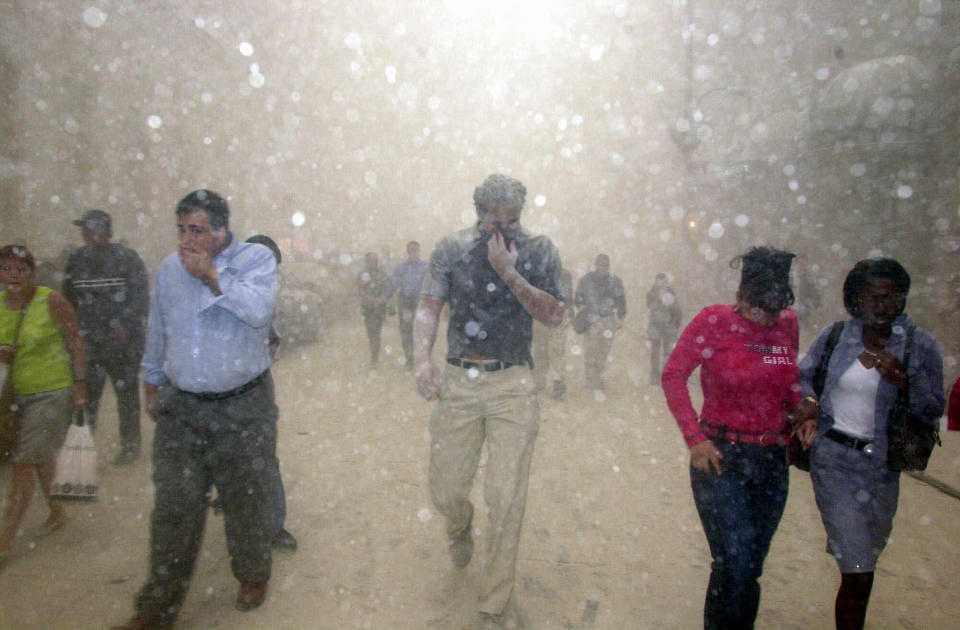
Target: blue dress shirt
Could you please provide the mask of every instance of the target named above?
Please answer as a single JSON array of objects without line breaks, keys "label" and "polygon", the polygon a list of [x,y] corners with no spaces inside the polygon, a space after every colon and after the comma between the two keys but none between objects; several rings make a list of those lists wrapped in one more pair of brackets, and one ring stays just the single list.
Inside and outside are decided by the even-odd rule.
[{"label": "blue dress shirt", "polygon": [[217,297],[197,278],[189,274],[183,266],[178,253],[168,256],[158,268],[150,309],[145,354],[142,363],[144,381],[158,387],[169,385],[187,392],[224,392],[245,384],[269,368],[271,362],[268,347],[269,332],[277,295],[277,275],[275,258],[269,249],[259,244],[240,242],[230,233],[230,245],[213,259],[222,293]]},{"label": "blue dress shirt", "polygon": [[426,261],[420,260],[413,262],[406,260],[397,265],[381,296],[386,299],[393,295],[399,287],[401,299],[408,299],[419,298],[424,277],[428,266]]}]

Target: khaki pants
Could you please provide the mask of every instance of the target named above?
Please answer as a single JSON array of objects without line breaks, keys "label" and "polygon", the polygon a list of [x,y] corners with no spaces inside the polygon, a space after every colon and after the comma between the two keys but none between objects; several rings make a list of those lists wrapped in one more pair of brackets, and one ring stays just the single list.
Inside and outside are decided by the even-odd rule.
[{"label": "khaki pants", "polygon": [[608,356],[611,349],[616,332],[617,324],[617,319],[614,314],[601,317],[592,324],[585,334],[584,344],[585,372],[586,385],[591,388],[602,388],[602,377]]},{"label": "khaki pants", "polygon": [[468,497],[480,458],[484,439],[488,444],[488,456],[484,487],[484,498],[489,510],[490,521],[486,536],[486,554],[479,599],[479,611],[498,615],[504,610],[512,592],[521,528],[525,507],[530,465],[539,424],[539,409],[532,371],[522,366],[491,372],[448,366],[445,372],[446,382],[430,422],[431,444],[429,483],[432,501],[446,520],[447,535],[453,537],[471,525],[474,509]]},{"label": "khaki pants", "polygon": [[567,333],[571,326],[571,318],[565,309],[561,325],[551,329],[538,322],[534,321],[534,329],[532,347],[532,354],[534,361],[534,372],[538,385],[541,389],[547,386],[551,381],[564,381],[566,373],[566,359]]},{"label": "khaki pants", "polygon": [[560,325],[555,328],[549,330],[548,352],[549,360],[549,370],[547,375],[547,379],[554,380],[564,381],[566,372],[566,351],[568,331],[571,326],[571,319],[568,311],[564,310],[563,318]]}]

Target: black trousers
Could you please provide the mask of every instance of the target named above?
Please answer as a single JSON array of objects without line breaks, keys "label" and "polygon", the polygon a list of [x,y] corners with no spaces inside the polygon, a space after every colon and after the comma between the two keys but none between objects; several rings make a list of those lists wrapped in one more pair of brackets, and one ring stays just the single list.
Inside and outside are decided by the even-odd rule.
[{"label": "black trousers", "polygon": [[412,367],[413,363],[413,326],[415,315],[419,301],[419,296],[409,297],[401,296],[398,301],[399,310],[398,315],[400,335],[407,366]]},{"label": "black trousers", "polygon": [[369,344],[369,349],[372,363],[377,363],[381,345],[381,334],[385,316],[385,308],[382,312],[378,311],[364,312],[363,317]]},{"label": "black trousers", "polygon": [[139,452],[141,438],[140,417],[139,373],[141,358],[140,354],[131,356],[122,350],[112,352],[89,349],[86,362],[86,370],[87,410],[92,429],[96,428],[97,412],[107,376],[112,384],[117,398],[118,424],[122,449]]},{"label": "black trousers", "polygon": [[153,448],[155,503],[150,522],[150,563],[148,579],[137,597],[136,606],[138,615],[160,626],[171,625],[184,601],[201,544],[211,490],[215,484],[223,511],[227,543],[233,575],[241,582],[268,581],[271,573],[271,542],[275,533],[273,523],[273,471],[276,466],[276,425],[278,415],[272,378],[268,373],[257,386],[242,394],[218,401],[205,401],[169,387],[159,391],[156,406],[157,423]]}]

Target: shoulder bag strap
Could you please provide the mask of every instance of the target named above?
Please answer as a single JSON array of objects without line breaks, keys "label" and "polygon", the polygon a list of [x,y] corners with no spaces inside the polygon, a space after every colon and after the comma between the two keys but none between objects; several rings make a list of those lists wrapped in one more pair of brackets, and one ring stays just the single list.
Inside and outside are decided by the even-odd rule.
[{"label": "shoulder bag strap", "polygon": [[12,383],[15,360],[20,333],[27,310],[32,303],[33,295],[21,308],[14,334],[12,344],[12,348],[6,381],[11,384],[12,388]]},{"label": "shoulder bag strap", "polygon": [[827,372],[828,364],[834,350],[838,342],[844,326],[844,322],[840,321],[833,324],[813,377],[812,382],[813,387],[818,399],[821,397],[825,384]]},{"label": "shoulder bag strap", "polygon": [[[907,331],[902,362],[904,372],[907,376],[909,383],[909,363],[912,349],[915,326],[911,324],[908,328]],[[908,384],[907,391],[902,393],[898,391],[898,396],[902,397],[905,406],[909,410],[909,386]]]}]

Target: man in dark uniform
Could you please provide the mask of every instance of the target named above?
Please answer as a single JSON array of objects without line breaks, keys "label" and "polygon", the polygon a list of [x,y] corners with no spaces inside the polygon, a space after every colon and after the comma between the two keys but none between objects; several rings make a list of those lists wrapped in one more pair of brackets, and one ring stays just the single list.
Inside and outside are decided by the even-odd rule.
[{"label": "man in dark uniform", "polygon": [[121,449],[113,463],[119,466],[135,460],[140,453],[140,416],[139,369],[144,347],[145,329],[148,307],[148,278],[143,261],[134,250],[110,241],[112,235],[110,214],[94,208],[73,223],[81,228],[85,245],[71,254],[66,265],[62,291],[77,313],[86,350],[87,408],[91,424],[95,426],[99,403],[108,375],[116,392]]},{"label": "man in dark uniform", "polygon": [[605,254],[597,254],[595,261],[595,270],[586,274],[580,281],[577,287],[575,299],[578,309],[586,311],[590,324],[585,334],[584,351],[586,384],[591,390],[604,390],[603,374],[605,370],[607,359],[617,332],[621,326],[626,314],[626,304],[624,286],[619,277],[610,273],[610,257]]},{"label": "man in dark uniform", "polygon": [[[478,223],[440,240],[432,254],[414,324],[414,352],[418,392],[427,400],[439,399],[430,422],[431,446],[429,485],[433,503],[446,520],[449,553],[456,568],[467,566],[473,554],[472,527],[474,508],[468,497],[485,439],[489,438],[484,494],[489,508],[486,555],[479,598],[481,628],[502,628],[514,618],[510,605],[532,453],[539,426],[539,411],[531,355],[532,323],[534,319],[552,328],[561,323],[564,311],[560,284],[561,263],[557,249],[547,237],[524,232],[519,223],[526,192],[522,182],[502,175],[491,175],[474,192]],[[444,301],[450,305],[445,369],[441,370],[430,358]]]},{"label": "man in dark uniform", "polygon": [[674,291],[669,284],[666,274],[658,272],[655,277],[655,283],[647,294],[646,298],[649,314],[647,332],[651,347],[651,364],[650,381],[652,385],[659,385],[661,372],[661,349],[664,363],[669,356],[677,339],[682,316],[681,310]]},{"label": "man in dark uniform", "polygon": [[381,332],[387,309],[385,302],[381,297],[387,282],[387,277],[380,267],[378,255],[372,251],[365,254],[365,269],[357,275],[357,287],[361,305],[361,312],[367,334],[372,368],[377,366],[381,343]]}]

